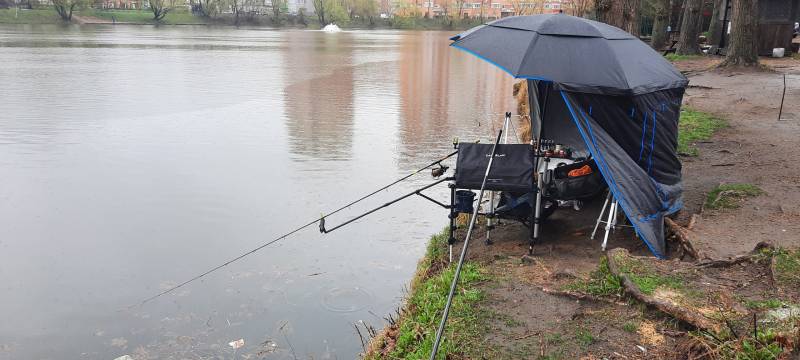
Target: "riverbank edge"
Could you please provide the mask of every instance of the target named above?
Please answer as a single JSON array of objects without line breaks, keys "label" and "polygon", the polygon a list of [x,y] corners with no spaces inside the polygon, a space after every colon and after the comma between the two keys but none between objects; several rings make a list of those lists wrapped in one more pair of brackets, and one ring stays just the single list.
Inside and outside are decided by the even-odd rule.
[{"label": "riverbank edge", "polygon": [[[370,340],[362,357],[373,360],[429,357],[432,345],[456,266],[449,266],[448,258],[447,227],[439,233],[431,236],[425,253],[418,263],[407,292],[395,318],[389,317],[389,323]],[[491,280],[486,270],[476,262],[466,261],[462,269],[457,294],[453,301],[446,331],[441,344],[438,358],[444,359],[444,354],[453,352],[453,344],[469,343],[476,345],[484,342],[483,336],[488,330],[488,319],[492,316],[479,306],[484,301],[485,295],[478,286]]]}]

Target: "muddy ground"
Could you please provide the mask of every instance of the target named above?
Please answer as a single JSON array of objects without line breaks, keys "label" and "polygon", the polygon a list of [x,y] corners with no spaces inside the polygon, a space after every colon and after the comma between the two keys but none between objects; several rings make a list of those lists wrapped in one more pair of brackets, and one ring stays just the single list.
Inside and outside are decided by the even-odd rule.
[{"label": "muddy ground", "polygon": [[[705,58],[675,64],[691,78],[683,103],[696,110],[710,113],[727,120],[729,126],[716,134],[711,140],[697,144],[700,156],[683,158],[685,208],[676,220],[686,227],[692,214],[697,214],[691,232],[696,247],[708,258],[719,259],[749,252],[762,240],[784,247],[800,247],[800,136],[800,59],[765,59],[766,71],[721,72],[709,70],[719,59]],[[622,298],[612,298],[578,300],[558,293],[571,283],[587,278],[597,269],[603,254],[600,248],[602,229],[593,241],[589,237],[603,201],[600,197],[577,212],[570,208],[559,209],[544,226],[534,257],[522,259],[527,252],[528,229],[516,223],[506,222],[493,232],[494,245],[485,245],[483,229],[475,233],[468,257],[483,264],[497,280],[482,285],[488,299],[485,306],[495,315],[491,322],[493,330],[487,337],[496,352],[493,357],[513,359],[571,359],[575,358],[642,359],[685,358],[686,352],[679,345],[685,342],[687,326],[671,317],[640,304],[632,305]],[[738,209],[715,210],[703,209],[707,193],[721,183],[752,183],[764,190],[766,194],[746,199]],[[697,282],[718,284],[723,292],[737,288],[742,283],[759,284],[751,280],[765,276],[760,267],[750,272],[698,275]],[[646,248],[628,228],[613,233],[609,241],[609,248],[620,247],[635,255],[649,256]],[[679,269],[685,266],[677,259],[662,261],[660,267]],[[782,117],[778,118],[785,74],[787,85]],[[768,295],[770,289],[759,289],[761,295]]]}]

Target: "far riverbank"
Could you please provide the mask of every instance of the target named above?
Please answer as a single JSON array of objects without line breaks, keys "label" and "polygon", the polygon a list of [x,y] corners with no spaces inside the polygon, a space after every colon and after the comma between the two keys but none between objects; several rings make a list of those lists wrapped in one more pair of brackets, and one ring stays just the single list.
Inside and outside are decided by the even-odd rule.
[{"label": "far riverbank", "polygon": [[[212,17],[206,17],[194,14],[186,9],[171,11],[162,21],[154,21],[152,12],[145,10],[110,10],[89,8],[76,10],[70,22],[64,22],[50,6],[41,8],[27,9],[18,8],[0,9],[0,24],[71,24],[84,25],[107,24],[144,25],[190,25],[235,26],[281,28],[320,29],[326,24],[321,24],[315,16],[282,15],[279,21],[268,15],[242,16],[237,20],[233,14],[222,14]],[[451,19],[445,20],[420,17],[396,17],[385,19],[376,17],[371,19],[334,22],[343,29],[366,29],[439,30],[459,30],[468,29],[481,23],[477,20],[462,20],[458,21]]]}]

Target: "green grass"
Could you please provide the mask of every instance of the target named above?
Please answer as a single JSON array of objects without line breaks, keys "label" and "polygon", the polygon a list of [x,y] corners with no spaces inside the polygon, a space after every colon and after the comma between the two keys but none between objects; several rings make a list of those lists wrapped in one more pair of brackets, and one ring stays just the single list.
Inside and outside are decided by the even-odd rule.
[{"label": "green grass", "polygon": [[9,24],[50,24],[63,22],[52,7],[47,8],[44,8],[27,10],[19,9],[18,11],[15,9],[0,9],[0,23]]},{"label": "green grass", "polygon": [[690,156],[697,156],[699,152],[695,145],[696,142],[710,139],[713,134],[718,130],[727,126],[725,121],[707,113],[693,110],[685,106],[681,111],[679,122],[678,149],[679,154]]},{"label": "green grass", "polygon": [[767,299],[763,300],[749,300],[745,301],[745,306],[750,309],[774,309],[781,308],[784,304],[784,302],[778,299]]},{"label": "green grass", "polygon": [[710,191],[707,196],[705,207],[709,209],[730,209],[739,207],[742,199],[748,197],[752,197],[760,195],[764,193],[760,188],[752,184],[740,183],[738,184],[721,184]]},{"label": "green grass", "polygon": [[[110,21],[114,19],[118,22],[141,23],[154,23],[152,11],[144,10],[113,10],[91,9],[84,9],[78,15],[87,16],[91,16]],[[207,19],[196,16],[184,9],[175,9],[167,14],[161,23],[166,24],[205,24]]]},{"label": "green grass", "polygon": [[678,290],[684,289],[684,282],[681,277],[674,275],[668,275],[666,276],[658,274],[639,260],[631,258],[617,260],[620,266],[620,271],[628,276],[628,277],[639,289],[643,294],[652,295],[659,287],[665,287]]},{"label": "green grass", "polygon": [[664,56],[668,61],[675,62],[689,60],[698,59],[703,57],[703,55],[679,55],[675,53],[671,53]]},{"label": "green grass", "polygon": [[[450,284],[454,276],[455,266],[450,266],[442,272],[423,282],[418,290],[413,293],[408,302],[410,311],[402,321],[400,326],[395,349],[390,353],[390,358],[427,358],[431,351],[436,330],[444,308]],[[460,344],[469,344],[473,347],[481,342],[483,335],[487,332],[486,319],[476,306],[485,296],[482,292],[474,288],[474,284],[484,279],[481,269],[475,264],[469,263],[463,265],[460,281],[460,287],[452,303],[445,336],[440,346],[438,357],[444,359],[446,354],[461,354],[467,349]]]},{"label": "green grass", "polygon": [[627,332],[630,333],[635,333],[638,329],[638,324],[637,324],[633,322],[626,322],[625,324],[624,322],[622,329]]},{"label": "green grass", "polygon": [[[564,359],[565,353],[565,347],[568,343],[563,337],[561,333],[557,332],[547,332],[544,337],[545,344],[544,345],[545,348],[554,348],[544,355],[537,356],[536,360],[557,360]],[[524,355],[530,355],[529,353]]]},{"label": "green grass", "polygon": [[[698,332],[690,331],[688,334],[700,343],[707,345],[712,352],[718,355],[713,358],[729,360],[771,360],[784,359],[781,356],[784,351],[781,344],[778,340],[778,334],[775,330],[760,328],[758,334],[754,337],[752,332],[746,332],[742,338],[733,337],[728,331],[726,334],[720,333],[713,336],[706,332]],[[783,341],[791,341],[791,335],[788,337],[784,337]]]},{"label": "green grass", "polygon": [[630,278],[639,288],[642,292],[648,295],[652,295],[657,288],[664,287],[675,289],[679,289],[683,288],[683,282],[681,278],[674,276],[662,276],[654,274],[645,274],[641,275],[633,274],[629,274]]},{"label": "green grass", "polygon": [[606,257],[602,257],[598,269],[590,274],[589,280],[578,280],[565,286],[565,290],[578,291],[588,294],[599,296],[605,296],[618,295],[622,294],[622,286],[619,278],[611,273],[608,267],[608,261]]},{"label": "green grass", "polygon": [[593,344],[596,340],[590,331],[586,329],[577,329],[575,333],[575,337],[577,341],[581,348],[585,350],[589,345]]},{"label": "green grass", "polygon": [[[444,261],[447,254],[447,231],[432,237],[425,257],[419,263],[399,326],[394,349],[386,357],[390,359],[420,359],[429,357],[435,335],[446,301],[455,270],[455,264],[445,267]],[[451,306],[446,330],[436,359],[444,359],[445,355],[466,354],[484,351],[480,345],[489,329],[490,313],[478,306],[484,299],[484,294],[476,285],[486,279],[485,271],[476,263],[464,263],[460,277],[458,289]],[[370,354],[366,359],[379,359],[378,354]]]},{"label": "green grass", "polygon": [[774,274],[776,282],[784,286],[800,286],[800,249],[792,251],[784,249],[778,249],[774,256],[774,262],[775,266],[774,270],[775,274]]}]

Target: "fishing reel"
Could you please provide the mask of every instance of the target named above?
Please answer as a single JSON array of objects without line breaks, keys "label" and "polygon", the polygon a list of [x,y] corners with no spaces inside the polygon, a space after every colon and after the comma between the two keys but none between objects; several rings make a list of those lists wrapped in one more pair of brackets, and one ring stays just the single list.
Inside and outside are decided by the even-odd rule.
[{"label": "fishing reel", "polygon": [[446,172],[449,168],[449,167],[440,163],[437,163],[438,167],[434,168],[431,169],[431,176],[436,179],[437,179],[446,173]]}]

